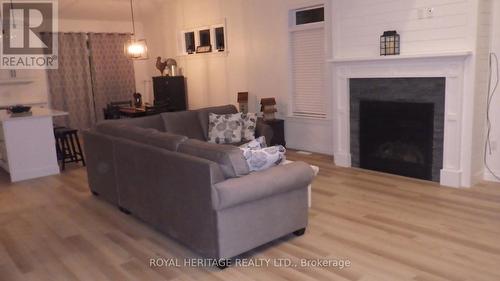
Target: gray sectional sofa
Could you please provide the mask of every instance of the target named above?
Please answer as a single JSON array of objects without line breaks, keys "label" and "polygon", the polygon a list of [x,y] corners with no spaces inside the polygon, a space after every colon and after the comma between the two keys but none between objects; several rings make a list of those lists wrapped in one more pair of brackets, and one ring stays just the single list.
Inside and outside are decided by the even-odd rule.
[{"label": "gray sectional sofa", "polygon": [[[313,179],[313,172],[308,164],[301,162],[278,166],[259,172],[250,172],[240,149],[234,146],[207,143],[209,112],[224,114],[238,112],[233,105],[170,113],[134,119],[124,119],[101,122],[94,128],[83,133],[89,184],[92,193],[149,224],[206,258],[225,259],[233,257],[290,233],[301,235],[308,224],[308,202],[307,187]],[[256,134],[265,135],[270,139],[272,132],[264,123],[259,122]]]}]

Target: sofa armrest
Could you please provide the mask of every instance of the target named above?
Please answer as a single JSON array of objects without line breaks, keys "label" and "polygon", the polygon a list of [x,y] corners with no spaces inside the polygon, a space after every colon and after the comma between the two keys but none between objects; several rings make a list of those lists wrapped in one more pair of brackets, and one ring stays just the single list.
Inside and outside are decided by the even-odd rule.
[{"label": "sofa armrest", "polygon": [[257,200],[298,189],[305,188],[311,183],[314,176],[313,171],[309,165],[303,162],[295,162],[287,165],[279,165],[263,171],[253,173],[243,177],[230,179],[218,183],[214,185],[214,194],[212,196],[212,202],[215,210],[219,210],[231,207],[248,202]]},{"label": "sofa armrest", "polygon": [[264,136],[266,140],[267,145],[269,146],[271,145],[271,141],[273,137],[274,133],[273,134],[273,129],[267,124],[265,122],[262,118],[258,118],[257,120],[256,127],[255,136],[257,137]]}]

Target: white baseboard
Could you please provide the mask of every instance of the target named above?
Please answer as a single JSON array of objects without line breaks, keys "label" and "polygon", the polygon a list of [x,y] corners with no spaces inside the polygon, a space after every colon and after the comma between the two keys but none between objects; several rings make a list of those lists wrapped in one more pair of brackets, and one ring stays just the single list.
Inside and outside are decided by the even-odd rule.
[{"label": "white baseboard", "polygon": [[[485,169],[483,177],[484,180],[494,182],[500,182],[500,180],[498,179],[486,169]],[[498,176],[500,176],[500,171],[492,171]]]},{"label": "white baseboard", "polygon": [[484,172],[483,170],[479,170],[472,174],[471,179],[471,186],[473,186],[479,183],[483,180],[484,176]]},{"label": "white baseboard", "polygon": [[320,148],[316,147],[309,147],[301,145],[296,145],[287,143],[287,148],[293,149],[296,150],[300,150],[308,152],[323,154],[328,155],[332,155],[332,151],[329,149]]},{"label": "white baseboard", "polygon": [[441,185],[451,187],[458,188],[462,187],[461,182],[461,180],[462,172],[458,170],[450,170],[442,169],[440,172],[440,183]]},{"label": "white baseboard", "polygon": [[352,165],[351,159],[351,155],[346,153],[334,153],[334,159],[335,165],[342,167],[351,167]]},{"label": "white baseboard", "polygon": [[41,177],[58,174],[60,173],[59,165],[55,165],[55,166],[36,168],[35,169],[23,170],[12,171],[12,168],[10,173],[12,182],[16,182],[35,178]]}]

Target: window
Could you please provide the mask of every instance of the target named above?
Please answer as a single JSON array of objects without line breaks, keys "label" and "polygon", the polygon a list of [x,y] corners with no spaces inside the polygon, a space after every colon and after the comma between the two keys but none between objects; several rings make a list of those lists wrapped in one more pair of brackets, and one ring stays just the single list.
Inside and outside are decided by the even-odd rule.
[{"label": "window", "polygon": [[187,32],[184,34],[185,38],[185,49],[186,53],[190,54],[194,53],[195,49],[195,33],[193,32]]},{"label": "window", "polygon": [[295,21],[296,25],[301,25],[311,23],[319,22],[323,22],[324,20],[324,7],[319,7],[317,8],[312,8],[301,10],[297,10],[295,13]]},{"label": "window", "polygon": [[211,45],[210,34],[210,29],[206,29],[204,30],[200,30],[199,32],[200,42],[200,46],[209,46]]},{"label": "window", "polygon": [[293,116],[315,118],[326,118],[327,112],[327,99],[325,93],[325,45],[325,36],[323,7],[313,7],[315,8],[295,10],[290,13],[294,20],[289,32],[290,38],[290,47],[291,69],[290,77],[291,81],[292,95],[291,111]]},{"label": "window", "polygon": [[218,27],[216,28],[215,29],[215,46],[217,51],[221,52],[225,50],[225,42],[224,31],[224,27]]}]

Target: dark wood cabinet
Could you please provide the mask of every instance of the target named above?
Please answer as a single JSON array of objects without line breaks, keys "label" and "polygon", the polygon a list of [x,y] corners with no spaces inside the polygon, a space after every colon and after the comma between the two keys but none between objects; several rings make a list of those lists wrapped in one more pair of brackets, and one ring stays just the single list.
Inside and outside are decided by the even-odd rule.
[{"label": "dark wood cabinet", "polygon": [[186,97],[186,89],[185,80],[184,76],[159,76],[157,77],[153,77],[154,104],[158,106],[164,106],[168,107],[168,111],[182,111],[187,110]]},{"label": "dark wood cabinet", "polygon": [[275,119],[273,120],[265,120],[264,122],[270,126],[272,128],[273,132],[273,136],[271,140],[271,145],[281,145],[286,146],[285,135],[285,127],[284,120],[280,119]]}]

